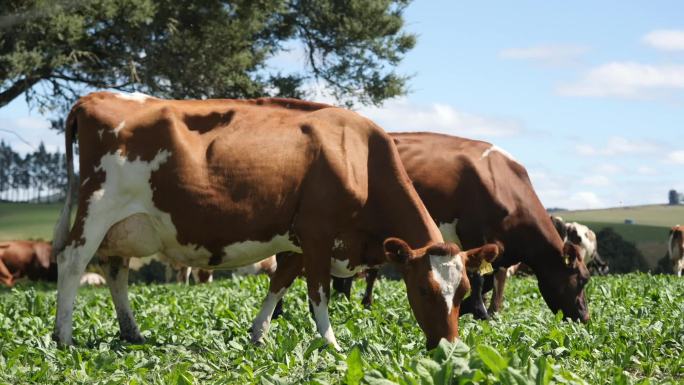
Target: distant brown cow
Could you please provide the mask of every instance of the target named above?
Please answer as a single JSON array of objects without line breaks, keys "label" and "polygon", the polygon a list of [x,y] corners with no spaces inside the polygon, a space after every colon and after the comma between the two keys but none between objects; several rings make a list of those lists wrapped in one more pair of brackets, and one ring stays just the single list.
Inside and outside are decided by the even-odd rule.
[{"label": "distant brown cow", "polygon": [[0,283],[9,287],[13,286],[16,280],[23,277],[27,277],[32,280],[42,280],[55,281],[57,278],[57,265],[51,258],[51,244],[40,241],[21,241],[0,242]]}]

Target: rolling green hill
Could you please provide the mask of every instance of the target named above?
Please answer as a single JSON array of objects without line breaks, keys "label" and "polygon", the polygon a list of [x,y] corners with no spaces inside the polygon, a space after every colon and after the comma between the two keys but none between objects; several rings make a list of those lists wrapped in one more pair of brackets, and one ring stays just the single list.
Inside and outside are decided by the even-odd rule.
[{"label": "rolling green hill", "polygon": [[665,205],[646,205],[642,206],[625,207],[591,210],[565,211],[556,212],[553,214],[563,217],[566,221],[589,222],[623,223],[627,219],[632,219],[635,224],[663,227],[669,228],[675,225],[684,223],[684,205],[673,206]]},{"label": "rolling green hill", "polygon": [[0,241],[19,239],[39,239],[50,240],[52,237],[53,228],[56,222],[63,203],[43,204],[9,203],[4,202],[0,204]]}]

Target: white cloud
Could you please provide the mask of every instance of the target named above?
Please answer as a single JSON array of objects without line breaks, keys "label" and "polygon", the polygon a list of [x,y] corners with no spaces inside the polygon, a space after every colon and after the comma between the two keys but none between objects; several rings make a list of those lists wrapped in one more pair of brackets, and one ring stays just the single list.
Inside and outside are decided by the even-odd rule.
[{"label": "white cloud", "polygon": [[587,52],[588,48],[584,46],[574,45],[559,45],[543,45],[520,48],[511,48],[505,49],[499,52],[499,57],[504,59],[515,60],[524,60],[533,61],[541,64],[555,66],[573,64],[577,62],[579,58]]},{"label": "white cloud", "polygon": [[678,151],[673,151],[668,154],[666,160],[667,163],[682,165],[684,165],[684,150],[676,150]]},{"label": "white cloud", "polygon": [[640,175],[650,176],[651,175],[655,175],[657,174],[657,170],[649,166],[639,166],[638,168],[637,166],[636,172]]},{"label": "white cloud", "polygon": [[648,33],[642,38],[642,42],[654,48],[665,51],[684,51],[684,30],[675,30],[671,29],[669,30],[664,29],[660,30],[655,30]]},{"label": "white cloud", "polygon": [[597,97],[612,97],[638,99],[644,99],[651,98],[664,91],[684,90],[684,65],[652,65],[629,62],[612,62],[592,69],[587,73],[577,83],[562,85],[556,89],[560,95],[570,96]]},{"label": "white cloud", "polygon": [[64,135],[50,129],[50,123],[44,118],[32,116],[21,116],[10,118],[0,118],[0,139],[7,143],[17,152],[23,155],[36,149],[41,141],[44,143],[47,150],[52,152],[57,150],[64,151]]},{"label": "white cloud", "polygon": [[497,118],[477,115],[461,111],[450,105],[439,103],[435,103],[428,105],[422,105],[411,103],[406,98],[387,102],[383,107],[365,107],[358,111],[379,124],[387,131],[428,131],[461,136],[482,138],[483,137],[499,137],[516,135],[523,130],[521,123],[514,119]]},{"label": "white cloud", "polygon": [[623,168],[614,164],[608,163],[601,163],[603,164],[599,164],[593,169],[596,171],[602,174],[610,174],[612,175],[617,174],[623,172]]},{"label": "white cloud", "polygon": [[598,187],[604,187],[612,185],[611,179],[603,175],[591,175],[583,177],[579,182],[583,185]]},{"label": "white cloud", "polygon": [[596,193],[587,191],[581,191],[573,194],[569,197],[568,206],[570,208],[584,208],[588,209],[605,207],[605,203],[600,199]]},{"label": "white cloud", "polygon": [[641,139],[639,140],[632,140],[622,137],[610,137],[605,145],[598,147],[587,144],[580,144],[576,145],[576,150],[579,155],[586,156],[595,156],[599,155],[604,156],[629,155],[641,155],[657,153],[662,150],[661,146],[651,141]]}]

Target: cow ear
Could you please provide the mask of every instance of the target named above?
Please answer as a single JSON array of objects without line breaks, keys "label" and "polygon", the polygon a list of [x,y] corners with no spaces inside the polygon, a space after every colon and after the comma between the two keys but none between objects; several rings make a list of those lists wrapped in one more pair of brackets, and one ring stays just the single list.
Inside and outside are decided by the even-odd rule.
[{"label": "cow ear", "polygon": [[385,240],[383,244],[384,251],[387,258],[389,260],[396,263],[403,264],[407,263],[413,254],[411,249],[406,242],[398,238],[391,237]]},{"label": "cow ear", "polygon": [[573,265],[575,261],[580,259],[579,248],[575,245],[569,242],[566,242],[563,249],[563,263],[569,267]]},{"label": "cow ear", "polygon": [[50,266],[51,251],[51,247],[42,244],[36,243],[33,248],[38,262],[43,268],[48,269]]},{"label": "cow ear", "polygon": [[478,248],[472,249],[465,252],[466,264],[466,268],[472,271],[480,268],[483,262],[491,263],[493,261],[501,254],[502,248],[498,245],[494,243],[490,243]]}]

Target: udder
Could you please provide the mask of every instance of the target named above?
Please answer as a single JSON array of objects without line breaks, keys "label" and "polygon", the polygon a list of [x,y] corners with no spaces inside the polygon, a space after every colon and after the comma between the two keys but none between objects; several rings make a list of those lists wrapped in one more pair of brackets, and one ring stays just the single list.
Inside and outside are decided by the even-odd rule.
[{"label": "udder", "polygon": [[162,251],[162,242],[148,214],[136,213],[116,223],[109,229],[102,242],[98,251],[98,255],[103,256],[144,257]]}]

